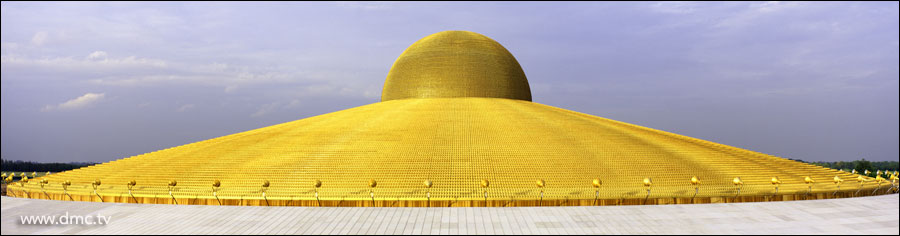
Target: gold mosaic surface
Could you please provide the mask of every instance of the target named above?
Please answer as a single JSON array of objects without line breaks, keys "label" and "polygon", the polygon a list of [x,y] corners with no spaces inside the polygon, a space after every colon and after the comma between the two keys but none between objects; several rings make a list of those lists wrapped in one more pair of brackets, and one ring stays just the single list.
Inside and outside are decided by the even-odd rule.
[{"label": "gold mosaic surface", "polygon": [[466,31],[445,31],[422,38],[407,48],[394,63],[387,77],[382,94],[382,101],[411,98],[483,97],[505,98],[531,101],[531,93],[525,74],[517,61],[502,45],[483,35]]},{"label": "gold mosaic surface", "polygon": [[[182,204],[337,206],[429,206],[473,206],[544,205],[545,200],[552,205],[658,204],[729,201],[763,201],[858,196],[879,193],[874,179],[702,140],[531,102],[531,96],[524,74],[516,61],[502,46],[486,37],[471,32],[451,31],[434,34],[418,41],[399,57],[388,76],[381,102],[162,150],[62,173],[58,173],[10,186],[11,196],[63,200],[157,203],[175,203],[179,198]],[[772,185],[772,177],[780,179],[780,185]],[[845,180],[838,189],[835,177]]]},{"label": "gold mosaic surface", "polygon": [[[642,198],[647,194],[642,179],[652,178],[652,197],[691,197],[695,191],[689,180],[696,175],[701,181],[699,197],[735,196],[738,188],[731,181],[739,176],[744,183],[741,195],[773,195],[775,190],[769,179],[777,175],[783,182],[780,190],[782,194],[808,191],[804,176],[812,176],[814,191],[832,193],[836,188],[831,179],[836,175],[848,181],[842,185],[845,191],[857,190],[856,175],[661,131],[521,100],[486,98],[436,98],[432,99],[407,99],[382,102],[181,146],[45,177],[50,183],[46,188],[48,192],[62,194],[60,183],[70,179],[69,194],[92,196],[91,181],[101,179],[100,194],[121,195],[127,193],[127,182],[136,180],[134,196],[168,198],[168,181],[177,180],[176,195],[212,198],[212,183],[218,179],[222,184],[217,196],[224,199],[259,198],[262,183],[267,180],[271,183],[266,193],[269,199],[285,198],[314,200],[314,180],[324,183],[319,189],[320,199],[366,201],[370,199],[368,180],[376,179],[376,199],[426,201],[424,181],[432,180],[431,200],[483,200],[483,190],[488,191],[488,200],[535,199],[541,190],[535,182],[544,179],[544,199],[595,199],[594,178],[602,179],[600,199]],[[37,179],[27,185],[30,192],[41,193]],[[482,179],[490,180],[488,189],[479,186]],[[872,188],[875,183],[866,183],[865,187]]]}]

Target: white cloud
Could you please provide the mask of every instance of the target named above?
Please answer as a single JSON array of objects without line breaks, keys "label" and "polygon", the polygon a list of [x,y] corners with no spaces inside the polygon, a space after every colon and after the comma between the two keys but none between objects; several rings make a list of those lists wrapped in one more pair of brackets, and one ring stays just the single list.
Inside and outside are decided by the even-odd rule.
[{"label": "white cloud", "polygon": [[36,58],[13,53],[0,55],[0,59],[4,73],[4,79],[18,80],[25,77],[7,76],[8,73],[28,72],[28,76],[39,77],[53,80],[78,81],[100,86],[143,87],[156,86],[205,86],[222,88],[227,95],[263,86],[297,87],[297,91],[303,91],[308,95],[332,92],[350,96],[370,98],[380,93],[365,90],[375,84],[375,90],[380,91],[380,82],[369,80],[370,76],[361,76],[358,71],[330,69],[320,70],[288,65],[270,65],[258,66],[236,65],[219,62],[200,63],[131,56],[124,57],[112,55],[105,51],[97,50],[83,56],[55,57]]},{"label": "white cloud", "polygon": [[695,8],[697,3],[691,2],[682,2],[674,1],[672,2],[658,2],[651,5],[651,10],[658,12],[664,13],[677,14],[689,14],[695,12]]},{"label": "white cloud", "polygon": [[382,94],[382,87],[378,85],[370,85],[363,90],[363,97],[368,98],[380,98]]},{"label": "white cloud", "polygon": [[11,51],[19,49],[19,47],[20,47],[18,43],[10,42],[0,42],[0,47],[2,47],[2,50],[5,51]]},{"label": "white cloud", "polygon": [[106,60],[108,55],[107,54],[106,52],[102,51],[95,51],[87,56],[87,59],[90,60]]},{"label": "white cloud", "polygon": [[100,101],[105,97],[105,93],[86,93],[86,94],[77,98],[69,100],[63,103],[56,105],[48,105],[41,109],[41,111],[64,110],[75,110],[87,107]]},{"label": "white cloud", "polygon": [[800,3],[794,2],[793,2],[768,1],[770,2],[766,2],[753,5],[752,7],[761,12],[773,12],[792,7],[795,7],[800,5]]},{"label": "white cloud", "polygon": [[235,91],[239,88],[237,85],[229,85],[225,87],[224,92],[227,93],[231,93]]},{"label": "white cloud", "polygon": [[302,102],[298,99],[294,99],[289,102],[285,103],[281,102],[275,102],[262,105],[257,111],[250,115],[252,117],[261,117],[272,113],[281,110],[289,110],[297,108],[301,106]]},{"label": "white cloud", "polygon": [[32,41],[31,39],[32,44],[39,46],[43,45],[47,40],[48,38],[48,33],[43,31],[39,31],[41,32],[37,32],[32,38]]},{"label": "white cloud", "polygon": [[377,1],[367,2],[341,1],[343,2],[336,2],[335,5],[340,7],[344,7],[348,8],[366,10],[386,10],[394,7],[388,2]]},{"label": "white cloud", "polygon": [[301,103],[300,100],[296,99],[295,99],[283,107],[285,109],[289,109],[297,107],[302,104]]},{"label": "white cloud", "polygon": [[260,107],[260,109],[256,112],[252,114],[251,113],[251,117],[260,117],[270,113],[276,110],[277,110],[279,104],[280,103],[276,102],[274,103],[266,104]]},{"label": "white cloud", "polygon": [[133,56],[123,57],[111,57],[104,51],[96,51],[80,59],[72,57],[32,58],[11,54],[1,55],[0,60],[4,70],[19,71],[28,70],[48,74],[70,78],[75,78],[99,85],[132,86],[150,86],[170,83],[187,84],[196,84],[212,86],[223,86],[226,93],[234,92],[245,85],[254,84],[279,84],[303,82],[310,83],[330,83],[336,78],[350,78],[357,77],[353,72],[337,71],[313,71],[301,70],[294,66],[236,66],[219,63],[200,64],[180,62],[171,62],[166,60]]},{"label": "white cloud", "polygon": [[[714,27],[735,30],[742,30],[748,27],[752,27],[762,24],[771,24],[772,22],[785,23],[798,22],[796,21],[786,21],[785,18],[793,18],[804,14],[811,11],[810,8],[806,8],[807,3],[792,2],[788,3],[774,2],[766,2],[762,3],[754,3],[738,11],[724,16]],[[783,25],[778,26],[783,28]]]},{"label": "white cloud", "polygon": [[184,112],[192,109],[196,106],[193,104],[187,104],[183,105],[176,110],[178,112]]},{"label": "white cloud", "polygon": [[132,56],[121,58],[108,58],[106,53],[102,51],[95,51],[87,56],[83,59],[78,59],[71,57],[59,57],[35,59],[14,55],[4,55],[0,56],[0,61],[4,68],[17,69],[34,69],[44,71],[51,71],[69,75],[105,73],[110,73],[127,72],[134,73],[134,70],[150,70],[168,68],[168,62],[158,59],[140,58]]}]

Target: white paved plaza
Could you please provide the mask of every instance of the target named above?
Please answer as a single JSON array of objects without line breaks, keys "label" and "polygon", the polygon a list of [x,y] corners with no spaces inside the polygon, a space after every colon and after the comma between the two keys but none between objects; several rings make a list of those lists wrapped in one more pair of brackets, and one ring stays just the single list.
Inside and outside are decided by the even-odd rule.
[{"label": "white paved plaza", "polygon": [[[119,204],[36,200],[2,197],[2,234],[329,234],[427,234],[440,235],[467,234],[885,234],[896,235],[900,230],[900,207],[897,194],[870,197],[824,200],[722,204],[639,206],[467,208],[344,208],[197,206]],[[27,225],[22,223],[22,216],[110,216],[108,225]]]}]

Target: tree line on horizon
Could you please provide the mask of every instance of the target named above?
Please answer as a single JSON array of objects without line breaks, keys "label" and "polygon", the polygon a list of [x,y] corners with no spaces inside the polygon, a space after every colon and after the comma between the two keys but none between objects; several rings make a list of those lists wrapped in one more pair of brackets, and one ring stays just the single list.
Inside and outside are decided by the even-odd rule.
[{"label": "tree line on horizon", "polygon": [[866,170],[873,172],[880,170],[894,171],[898,171],[900,168],[900,162],[896,161],[869,161],[864,158],[860,160],[850,161],[824,162],[820,161],[814,162],[807,162],[800,160],[796,160],[802,162],[833,169],[850,171],[851,170],[855,170],[859,173],[862,173]]},{"label": "tree line on horizon", "polygon": [[2,164],[0,164],[0,169],[4,172],[60,172],[67,171],[84,167],[96,164],[94,163],[38,163],[34,162],[18,161],[2,160]]}]

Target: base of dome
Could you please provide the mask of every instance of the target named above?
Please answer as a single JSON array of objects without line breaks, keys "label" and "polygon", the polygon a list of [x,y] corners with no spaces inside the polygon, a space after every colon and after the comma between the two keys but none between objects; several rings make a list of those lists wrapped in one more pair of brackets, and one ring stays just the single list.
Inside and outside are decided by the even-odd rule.
[{"label": "base of dome", "polygon": [[546,206],[604,206],[637,205],[705,204],[716,203],[765,202],[773,202],[803,200],[815,200],[872,196],[897,193],[895,189],[890,190],[886,187],[880,188],[875,187],[835,192],[790,193],[774,195],[760,195],[705,197],[666,197],[603,199],[524,199],[526,198],[499,200],[495,199],[481,200],[477,199],[435,200],[428,200],[424,198],[398,199],[370,199],[348,198],[342,199],[324,198],[317,200],[306,197],[291,196],[287,197],[278,197],[247,196],[240,198],[216,198],[212,196],[180,196],[175,194],[174,198],[168,195],[140,196],[131,196],[126,194],[110,195],[60,194],[60,193],[24,191],[14,186],[8,192],[10,197],[50,200],[117,203],[200,205],[247,206],[346,207],[523,207]]}]

